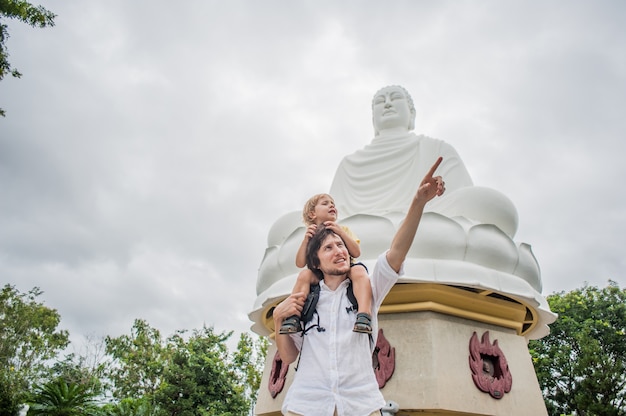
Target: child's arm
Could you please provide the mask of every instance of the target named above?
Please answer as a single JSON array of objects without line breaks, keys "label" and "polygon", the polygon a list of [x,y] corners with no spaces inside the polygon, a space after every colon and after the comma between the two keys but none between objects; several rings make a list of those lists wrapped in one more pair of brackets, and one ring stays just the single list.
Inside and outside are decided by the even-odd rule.
[{"label": "child's arm", "polygon": [[317,226],[315,225],[310,225],[307,229],[303,240],[297,252],[296,257],[296,265],[298,268],[302,268],[306,266],[306,250],[308,243],[310,239],[314,234],[316,230]]},{"label": "child's arm", "polygon": [[360,249],[360,245],[351,237],[344,233],[342,237],[350,255],[353,258],[357,258],[361,255]]},{"label": "child's arm", "polygon": [[328,228],[332,229],[337,235],[341,237],[344,242],[349,253],[352,258],[356,258],[360,256],[360,246],[358,242],[354,239],[353,235],[345,232],[344,228],[333,222],[328,221],[324,225]]}]

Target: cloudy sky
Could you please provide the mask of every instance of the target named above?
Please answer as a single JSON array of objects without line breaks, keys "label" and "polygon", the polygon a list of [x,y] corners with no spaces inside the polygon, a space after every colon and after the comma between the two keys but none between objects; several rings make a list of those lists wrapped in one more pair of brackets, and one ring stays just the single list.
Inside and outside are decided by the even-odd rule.
[{"label": "cloudy sky", "polygon": [[519,209],[520,225],[515,241],[530,243],[542,269],[544,294],[581,287],[585,283],[604,287],[610,278],[625,287],[626,199],[623,182],[626,177],[626,3],[622,1],[237,1],[88,0],[71,2],[41,1],[42,5],[58,14],[54,28],[36,29],[9,20],[11,64],[24,74],[22,79],[5,78],[0,84],[0,105],[8,114],[0,123],[0,280],[24,291],[40,286],[45,304],[58,310],[73,339],[128,333],[135,318],[143,318],[167,336],[177,329],[200,328],[204,323],[221,330],[247,331],[251,324],[246,316],[254,304],[257,273],[271,225],[283,214],[299,209],[311,194],[328,191],[340,158],[368,144],[372,137],[370,98],[381,87],[397,83],[410,90],[417,108],[416,131],[451,143],[461,155],[476,184],[497,189],[507,195]]}]

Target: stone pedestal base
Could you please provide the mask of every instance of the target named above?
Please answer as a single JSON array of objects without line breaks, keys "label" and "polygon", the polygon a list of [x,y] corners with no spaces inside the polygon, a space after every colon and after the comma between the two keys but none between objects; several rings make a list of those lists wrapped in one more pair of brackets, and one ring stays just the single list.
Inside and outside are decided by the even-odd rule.
[{"label": "stone pedestal base", "polygon": [[[516,334],[513,330],[433,312],[416,312],[379,315],[379,321],[386,337],[396,350],[396,368],[394,374],[382,390],[385,399],[397,402],[401,410],[396,415],[476,415],[539,416],[547,414],[525,338]],[[512,389],[500,399],[496,399],[478,389],[472,379],[472,372],[469,365],[470,358],[469,345],[472,335],[475,331],[479,338],[488,330],[491,342],[497,341],[506,358],[512,378]]]},{"label": "stone pedestal base", "polygon": [[[417,415],[423,416],[436,415],[474,416],[478,415],[541,416],[547,413],[524,337],[516,334],[514,330],[434,312],[409,312],[379,315],[379,322],[385,336],[395,350],[396,360],[395,372],[381,391],[386,399],[398,403],[400,408],[396,416]],[[479,339],[486,330],[492,343],[497,340],[501,351],[505,355],[512,378],[512,389],[497,400],[477,387],[472,378],[469,347],[471,337],[475,331]],[[255,412],[256,415],[279,415],[283,399],[295,373],[294,366],[290,366],[284,389],[273,399],[269,393],[268,386],[272,362],[276,349],[272,344],[269,350]]]},{"label": "stone pedestal base", "polygon": [[289,366],[289,368],[284,386],[281,392],[273,399],[270,393],[268,387],[270,380],[270,373],[272,369],[273,359],[277,350],[274,342],[268,348],[266,361],[255,408],[255,415],[272,416],[278,416],[282,415],[281,411],[282,403],[295,374],[295,363]]}]

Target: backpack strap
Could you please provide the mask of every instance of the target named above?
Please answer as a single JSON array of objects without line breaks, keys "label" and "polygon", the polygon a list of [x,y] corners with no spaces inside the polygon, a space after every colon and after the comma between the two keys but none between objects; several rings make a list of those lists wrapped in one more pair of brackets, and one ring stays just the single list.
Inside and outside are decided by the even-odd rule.
[{"label": "backpack strap", "polygon": [[346,307],[346,311],[349,313],[351,311],[357,312],[358,310],[358,302],[354,294],[353,290],[352,281],[350,280],[347,287],[346,292],[346,294],[352,306],[350,307]]},{"label": "backpack strap", "polygon": [[301,320],[305,325],[312,320],[313,317],[316,312],[316,306],[318,302],[319,298],[320,287],[319,283],[317,284],[311,284],[309,293],[305,301],[301,315]]},{"label": "backpack strap", "polygon": [[[346,290],[347,296],[352,306],[350,307],[346,307],[346,310],[349,314],[351,311],[358,312],[358,302],[354,294],[352,285],[352,281],[350,281]],[[377,357],[378,350],[377,352],[375,347],[374,342],[373,334],[369,333],[370,348],[374,350],[373,355]]]}]

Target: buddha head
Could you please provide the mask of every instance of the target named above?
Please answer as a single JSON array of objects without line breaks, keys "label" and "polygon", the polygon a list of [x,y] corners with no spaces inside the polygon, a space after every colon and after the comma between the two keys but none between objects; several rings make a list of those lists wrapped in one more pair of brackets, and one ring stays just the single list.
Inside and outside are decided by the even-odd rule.
[{"label": "buddha head", "polygon": [[410,131],[415,128],[415,119],[416,113],[413,101],[410,95],[406,89],[397,85],[392,85],[380,89],[374,96],[372,102],[372,113],[375,135],[378,136],[381,131],[393,129],[394,130],[403,130]]}]

